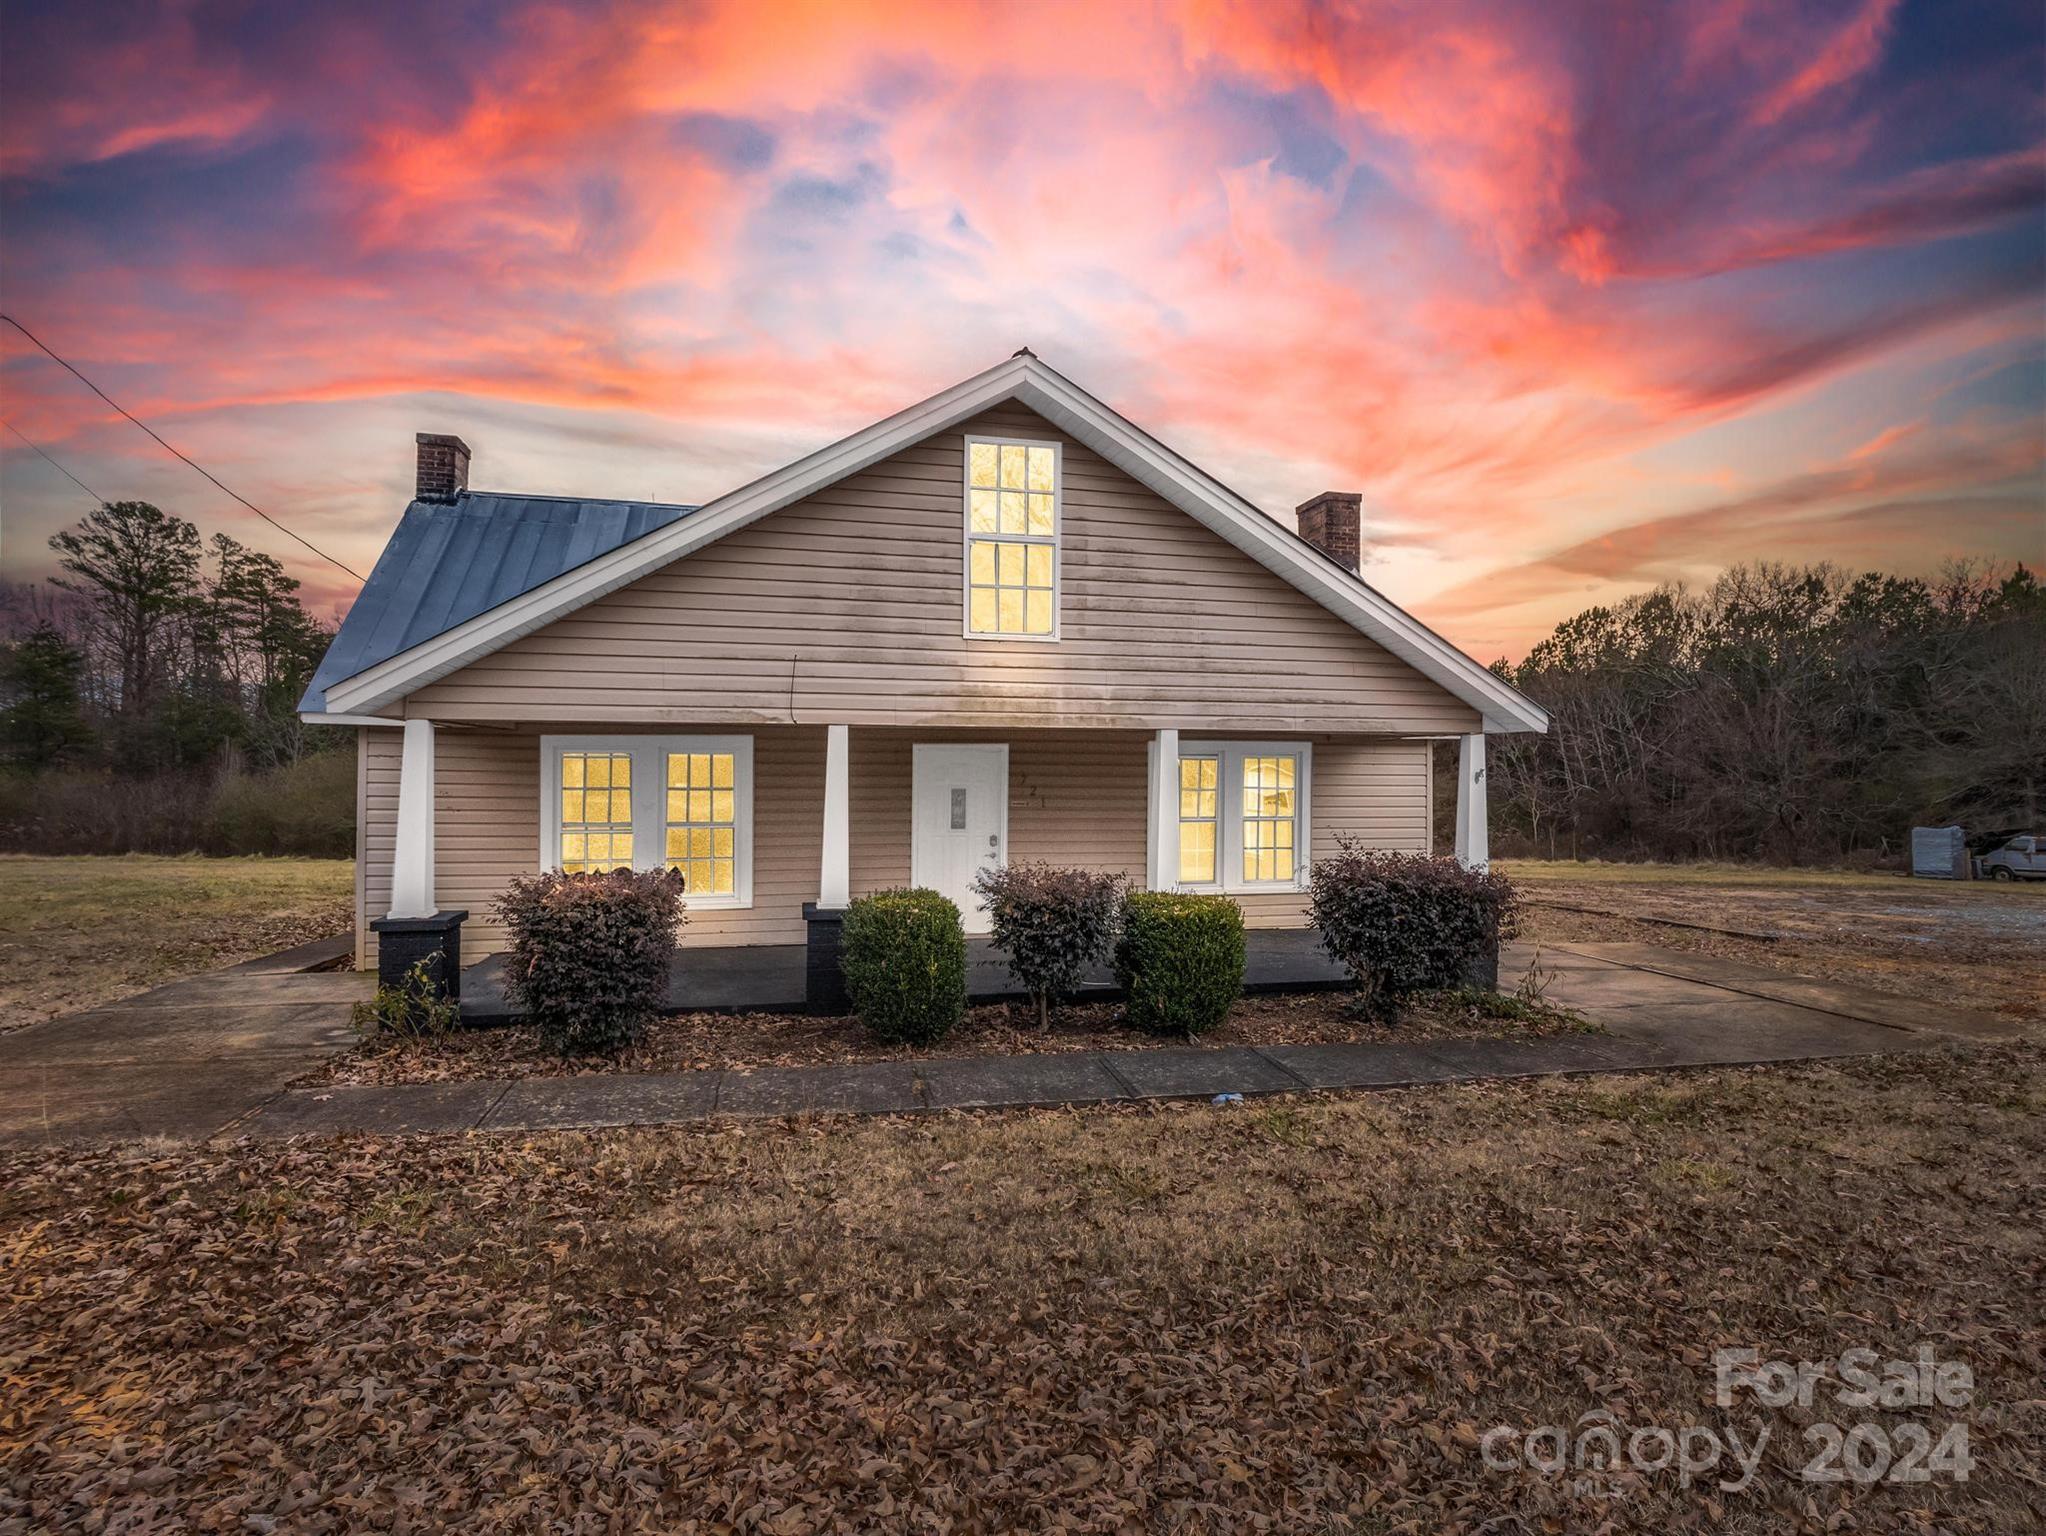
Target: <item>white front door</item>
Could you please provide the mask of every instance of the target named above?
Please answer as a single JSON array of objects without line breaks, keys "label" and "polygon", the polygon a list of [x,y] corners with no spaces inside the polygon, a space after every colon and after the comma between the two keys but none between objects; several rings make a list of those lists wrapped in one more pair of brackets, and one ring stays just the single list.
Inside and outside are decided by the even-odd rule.
[{"label": "white front door", "polygon": [[1008,789],[1007,747],[1003,745],[919,745],[913,747],[912,826],[912,885],[935,889],[958,904],[969,933],[987,932],[985,911],[968,886],[973,876],[981,867],[1005,863]]}]

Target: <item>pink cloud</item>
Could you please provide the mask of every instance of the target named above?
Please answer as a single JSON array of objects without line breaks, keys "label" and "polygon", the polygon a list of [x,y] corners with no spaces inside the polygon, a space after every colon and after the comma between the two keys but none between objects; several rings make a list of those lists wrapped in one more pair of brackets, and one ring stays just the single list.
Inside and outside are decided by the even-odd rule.
[{"label": "pink cloud", "polygon": [[[1940,348],[1996,357],[2038,341],[2034,265],[1924,266],[1843,292],[1828,265],[2021,227],[2046,190],[2035,118],[1993,102],[1998,133],[1953,134],[1973,158],[1926,165],[1893,114],[1969,111],[1945,81],[1876,101],[1864,90],[1908,19],[1883,2],[1840,16],[1753,0],[1632,15],[1480,3],[1298,5],[1199,0],[1179,8],[848,3],[791,8],[712,4],[510,9],[478,39],[336,10],[240,50],[204,11],[164,8],[138,33],[57,47],[0,120],[0,156],[27,200],[147,161],[170,179],[259,147],[305,154],[276,225],[220,188],[124,245],[103,240],[124,200],[7,223],[11,294],[127,402],[225,457],[259,454],[266,423],[317,421],[276,486],[369,558],[403,483],[403,416],[511,421],[552,445],[546,472],[587,493],[707,495],[1028,343],[1279,510],[1330,483],[1365,489],[1393,581],[1440,588],[1493,564],[1556,576],[1588,521],[1651,528],[1711,477],[1744,486],[1743,425],[1802,409],[1824,423],[1811,473],[1852,455],[1884,473],[1945,431],[1922,379],[1879,413],[1846,385],[1906,374]],[[72,383],[10,346],[0,356],[9,417],[141,484],[146,459]],[[1812,529],[1741,512],[1736,488],[1681,526],[1698,559],[1809,545]],[[1656,459],[1710,431],[1725,442],[1714,474]],[[369,475],[358,465],[369,424],[392,437],[392,468]],[[741,155],[683,130],[711,118],[749,137]],[[619,434],[627,450],[592,450],[585,431]],[[1592,574],[1621,581],[1639,550]],[[9,489],[35,469],[7,455]]]}]

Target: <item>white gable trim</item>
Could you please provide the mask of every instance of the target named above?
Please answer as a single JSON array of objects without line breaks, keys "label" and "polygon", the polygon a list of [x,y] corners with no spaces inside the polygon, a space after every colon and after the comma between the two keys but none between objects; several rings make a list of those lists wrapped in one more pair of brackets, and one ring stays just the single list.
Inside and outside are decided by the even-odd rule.
[{"label": "white gable trim", "polygon": [[1548,717],[1540,708],[1349,572],[1326,559],[1253,506],[1036,359],[1023,354],[751,483],[348,679],[328,686],[325,703],[333,713],[372,712],[740,528],[1013,396],[1481,713],[1487,732],[1544,731]]}]

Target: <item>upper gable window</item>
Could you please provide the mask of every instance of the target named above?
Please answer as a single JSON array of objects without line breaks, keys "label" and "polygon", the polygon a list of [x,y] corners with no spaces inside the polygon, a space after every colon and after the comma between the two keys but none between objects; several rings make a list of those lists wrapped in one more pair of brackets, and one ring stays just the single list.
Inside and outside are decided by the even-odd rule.
[{"label": "upper gable window", "polygon": [[965,537],[965,632],[968,636],[1048,640],[1057,638],[1058,621],[1060,497],[1060,448],[1054,443],[973,437],[966,440]]}]

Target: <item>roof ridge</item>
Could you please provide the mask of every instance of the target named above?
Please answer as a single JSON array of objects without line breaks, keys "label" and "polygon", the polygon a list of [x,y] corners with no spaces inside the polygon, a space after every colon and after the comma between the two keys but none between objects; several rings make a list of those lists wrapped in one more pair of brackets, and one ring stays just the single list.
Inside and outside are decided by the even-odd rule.
[{"label": "roof ridge", "polygon": [[543,501],[582,504],[630,506],[683,511],[696,511],[702,503],[677,503],[634,498],[605,497],[511,491],[479,490],[465,488],[451,501],[423,501],[415,496],[413,504],[428,507],[458,505],[467,498],[482,497],[527,501]]}]

